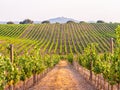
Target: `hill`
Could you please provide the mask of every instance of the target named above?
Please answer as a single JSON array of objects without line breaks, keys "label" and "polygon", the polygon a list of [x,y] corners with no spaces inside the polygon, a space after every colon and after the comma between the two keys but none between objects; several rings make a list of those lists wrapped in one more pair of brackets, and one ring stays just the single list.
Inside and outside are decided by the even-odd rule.
[{"label": "hill", "polygon": [[71,18],[61,17],[56,17],[58,18],[53,18],[48,20],[52,23],[57,23],[55,22],[62,23],[66,23],[68,21],[80,22]]}]

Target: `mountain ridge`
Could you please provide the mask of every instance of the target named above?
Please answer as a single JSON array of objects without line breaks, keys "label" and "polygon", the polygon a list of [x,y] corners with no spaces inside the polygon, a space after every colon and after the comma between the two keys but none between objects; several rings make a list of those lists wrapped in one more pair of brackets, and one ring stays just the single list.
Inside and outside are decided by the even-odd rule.
[{"label": "mountain ridge", "polygon": [[52,23],[66,23],[67,21],[71,21],[78,22],[80,21],[70,18],[64,17],[55,17],[57,18],[52,18],[47,20],[50,21]]}]

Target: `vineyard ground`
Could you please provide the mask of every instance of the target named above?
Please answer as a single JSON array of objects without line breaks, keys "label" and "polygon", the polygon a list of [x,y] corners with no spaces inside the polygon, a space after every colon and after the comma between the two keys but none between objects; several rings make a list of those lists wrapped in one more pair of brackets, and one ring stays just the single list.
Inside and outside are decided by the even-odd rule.
[{"label": "vineyard ground", "polygon": [[60,63],[51,71],[46,75],[47,76],[43,78],[38,84],[28,90],[96,90],[94,86],[93,86],[84,79],[82,75],[79,74],[81,73],[79,73],[70,65],[65,61],[60,61]]},{"label": "vineyard ground", "polygon": [[7,41],[1,40],[0,39],[0,44],[2,44],[6,42]]}]

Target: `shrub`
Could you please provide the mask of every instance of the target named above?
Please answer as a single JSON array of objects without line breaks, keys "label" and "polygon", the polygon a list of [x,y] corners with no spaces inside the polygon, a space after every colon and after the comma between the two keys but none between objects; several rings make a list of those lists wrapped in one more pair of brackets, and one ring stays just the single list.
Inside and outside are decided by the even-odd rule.
[{"label": "shrub", "polygon": [[50,24],[50,21],[43,21],[40,23],[44,24],[47,23],[45,24]]},{"label": "shrub", "polygon": [[67,58],[70,63],[72,64],[73,62],[73,54],[71,53],[69,54],[68,54]]},{"label": "shrub", "polygon": [[33,21],[29,19],[25,19],[25,20],[20,22],[19,24],[33,24]]},{"label": "shrub", "polygon": [[68,21],[65,23],[76,23],[73,21]]},{"label": "shrub", "polygon": [[106,23],[104,21],[100,20],[98,20],[97,23]]},{"label": "shrub", "polygon": [[14,22],[10,21],[8,22],[6,23],[8,24],[14,24]]},{"label": "shrub", "polygon": [[87,23],[85,21],[81,21],[78,23]]}]

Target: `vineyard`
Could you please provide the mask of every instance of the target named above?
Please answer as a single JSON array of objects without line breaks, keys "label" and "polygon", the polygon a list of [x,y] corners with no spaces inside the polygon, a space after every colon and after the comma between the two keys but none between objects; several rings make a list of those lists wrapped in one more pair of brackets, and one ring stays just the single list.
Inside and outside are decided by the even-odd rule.
[{"label": "vineyard", "polygon": [[43,24],[19,25],[0,25],[0,40],[1,46],[0,44],[1,49],[0,50],[4,51],[3,54],[7,54],[6,50],[3,49],[5,49],[6,48],[8,43],[13,44],[14,44],[15,51],[20,54],[23,54],[25,50],[31,52],[34,47],[39,48],[41,53],[56,54],[62,54],[62,55],[70,53],[79,54],[77,53],[82,53],[84,48],[88,45],[87,44],[95,42],[98,43],[99,46],[97,48],[98,52],[103,53],[101,52],[109,51],[110,47],[110,43],[109,45],[110,39],[111,37],[115,37],[115,28],[116,28],[118,24],[89,24],[85,23],[79,24],[74,24],[69,23],[71,24]]},{"label": "vineyard", "polygon": [[[87,78],[89,77],[89,81],[93,82],[99,90],[120,90],[120,35],[120,26],[117,25],[119,24],[95,23],[82,23],[76,24],[78,23],[59,24],[55,23],[57,24],[40,24],[12,25],[0,25],[0,90],[4,89],[7,90],[25,90],[29,88],[33,85],[40,80],[39,75],[43,74],[53,68],[58,64],[61,59],[66,59],[70,62],[68,63],[71,64]],[[9,44],[12,44],[14,49],[14,55],[13,60],[11,63],[9,56],[11,52],[11,48],[10,48]],[[33,79],[33,84],[28,87],[26,84],[26,80],[32,77]],[[111,51],[110,38],[114,38],[113,42],[114,44],[114,51],[110,52]],[[15,87],[20,81],[23,81],[23,88],[17,89],[19,88]]]}]

